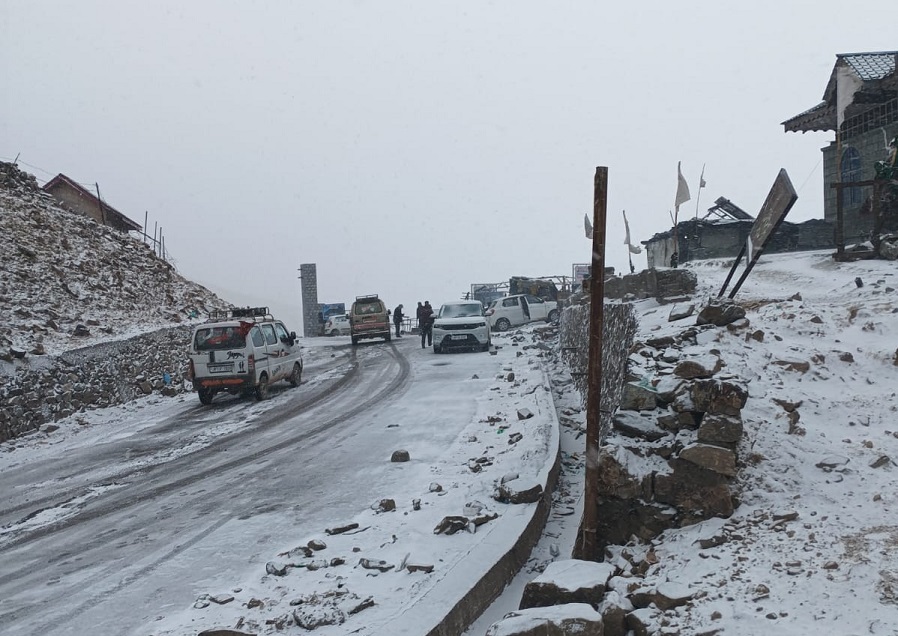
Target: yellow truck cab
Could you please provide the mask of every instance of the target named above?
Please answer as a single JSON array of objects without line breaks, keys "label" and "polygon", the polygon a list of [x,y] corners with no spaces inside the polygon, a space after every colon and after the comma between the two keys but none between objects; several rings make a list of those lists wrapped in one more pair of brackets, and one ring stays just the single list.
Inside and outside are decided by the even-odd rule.
[{"label": "yellow truck cab", "polygon": [[384,303],[376,294],[360,296],[353,302],[349,315],[350,321],[350,332],[352,344],[357,345],[359,340],[367,338],[378,338],[383,337],[385,341],[391,341],[390,313]]},{"label": "yellow truck cab", "polygon": [[202,404],[209,405],[216,394],[223,391],[233,394],[254,395],[259,401],[268,398],[270,384],[285,379],[294,387],[300,384],[303,365],[300,346],[295,332],[288,331],[284,323],[274,318],[266,307],[246,307],[211,313],[208,321],[194,327],[188,353],[189,360],[188,377],[192,382]]}]

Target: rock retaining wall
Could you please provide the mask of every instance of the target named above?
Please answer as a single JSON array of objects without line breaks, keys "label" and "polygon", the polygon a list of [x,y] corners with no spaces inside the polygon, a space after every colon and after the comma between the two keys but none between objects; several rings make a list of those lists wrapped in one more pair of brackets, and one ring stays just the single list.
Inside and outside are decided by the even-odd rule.
[{"label": "rock retaining wall", "polygon": [[[0,364],[6,367],[0,377],[0,442],[37,430],[43,425],[82,411],[122,404],[155,391],[171,395],[183,391],[181,377],[192,326],[180,326],[137,336],[126,340],[106,343],[74,350],[52,357],[30,357]],[[171,381],[167,385],[164,379],[166,373]]]},{"label": "rock retaining wall", "polygon": [[686,526],[714,517],[730,517],[738,499],[732,483],[737,474],[738,448],[743,432],[741,412],[749,396],[745,380],[725,373],[726,362],[713,350],[701,355],[687,355],[684,351],[693,349],[698,341],[708,337],[707,333],[727,324],[728,329],[745,328],[744,311],[738,305],[711,305],[701,311],[694,325],[673,336],[636,342],[627,363],[627,378],[609,433],[600,449],[597,494],[597,554],[581,556],[602,561],[606,546],[625,544],[633,538],[649,541],[668,528]]}]

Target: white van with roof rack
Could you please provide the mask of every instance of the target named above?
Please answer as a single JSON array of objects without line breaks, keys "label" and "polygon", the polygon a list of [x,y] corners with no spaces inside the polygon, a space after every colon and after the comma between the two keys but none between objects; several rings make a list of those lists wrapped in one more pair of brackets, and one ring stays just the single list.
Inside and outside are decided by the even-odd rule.
[{"label": "white van with roof rack", "polygon": [[274,318],[266,307],[246,307],[211,313],[208,321],[194,328],[188,351],[189,362],[188,377],[192,382],[202,404],[209,405],[217,393],[224,391],[232,394],[253,395],[259,400],[267,399],[271,383],[286,379],[294,388],[300,384],[303,365],[300,347],[295,332],[288,331],[283,322]]}]

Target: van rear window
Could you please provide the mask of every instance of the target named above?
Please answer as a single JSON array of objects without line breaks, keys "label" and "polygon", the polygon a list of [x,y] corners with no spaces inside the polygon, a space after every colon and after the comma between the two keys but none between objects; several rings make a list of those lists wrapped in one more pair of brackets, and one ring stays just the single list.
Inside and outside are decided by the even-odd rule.
[{"label": "van rear window", "polygon": [[238,327],[229,326],[231,327],[219,327],[201,328],[197,330],[194,339],[194,348],[198,351],[223,350],[241,348],[245,347],[245,340]]},{"label": "van rear window", "polygon": [[358,315],[363,315],[381,313],[384,311],[382,302],[378,301],[365,303],[357,303],[355,306],[355,313]]}]

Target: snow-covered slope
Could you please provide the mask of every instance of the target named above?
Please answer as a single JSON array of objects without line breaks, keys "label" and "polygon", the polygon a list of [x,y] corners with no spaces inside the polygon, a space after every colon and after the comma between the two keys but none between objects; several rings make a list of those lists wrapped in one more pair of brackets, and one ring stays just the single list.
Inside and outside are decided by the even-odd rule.
[{"label": "snow-covered slope", "polygon": [[[684,585],[695,595],[692,604],[653,616],[658,628],[670,633],[773,634],[894,634],[898,624],[898,500],[894,485],[898,456],[898,269],[893,261],[834,262],[829,252],[764,256],[735,298],[747,309],[748,329],[719,329],[697,349],[717,349],[729,373],[746,379],[750,397],[742,413],[746,434],[739,448],[741,467],[738,479],[741,503],[733,516],[666,533],[651,546],[629,546],[637,561],[651,549],[651,566],[640,586],[651,587],[667,582]],[[641,337],[662,337],[694,324],[694,317],[669,323],[670,307],[644,300],[638,303]],[[706,261],[687,264],[699,276],[699,302],[717,296],[731,262]]]},{"label": "snow-covered slope", "polygon": [[[0,163],[0,263],[0,355],[8,356],[11,348],[37,355],[51,354],[103,341],[122,338],[188,320],[193,313],[203,316],[210,309],[223,308],[229,305],[207,289],[180,276],[171,264],[157,257],[149,246],[136,239],[61,208],[53,198],[39,189],[34,177],[7,163]],[[89,335],[74,335],[77,325],[84,325]]]}]

